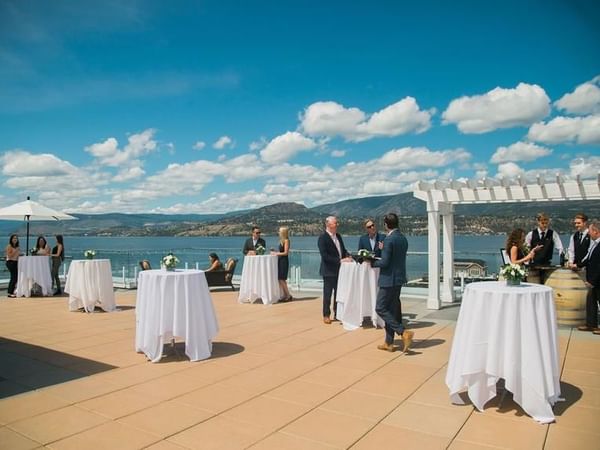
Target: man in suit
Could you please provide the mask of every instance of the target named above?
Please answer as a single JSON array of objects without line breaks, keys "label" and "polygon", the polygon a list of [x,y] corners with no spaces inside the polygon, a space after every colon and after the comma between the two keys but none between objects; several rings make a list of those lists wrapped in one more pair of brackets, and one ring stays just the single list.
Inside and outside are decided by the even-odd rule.
[{"label": "man in suit", "polygon": [[321,261],[319,273],[323,278],[323,320],[325,324],[331,324],[331,298],[333,293],[334,311],[334,318],[337,311],[337,305],[336,301],[338,277],[341,261],[351,259],[344,245],[341,235],[337,232],[338,222],[336,216],[328,216],[325,221],[325,231],[318,237],[318,246],[321,257]]},{"label": "man in suit", "polygon": [[385,236],[377,231],[376,225],[374,220],[370,218],[364,221],[364,227],[367,233],[359,237],[358,250],[365,249],[373,253],[377,257],[381,257],[381,250],[383,241]]},{"label": "man in suit", "polygon": [[379,290],[376,302],[376,312],[385,323],[385,344],[378,345],[378,349],[392,352],[395,351],[394,343],[394,332],[402,336],[404,347],[402,352],[407,353],[412,343],[414,332],[406,330],[402,322],[397,319],[400,300],[401,286],[407,282],[406,271],[406,257],[408,246],[407,239],[398,229],[398,216],[393,213],[388,213],[384,218],[384,223],[387,234],[384,241],[381,259],[372,262],[372,266],[381,268],[378,282]]},{"label": "man in suit", "polygon": [[252,226],[252,236],[245,241],[243,249],[243,255],[256,255],[256,247],[261,246],[266,249],[266,244],[265,240],[260,237],[261,233],[260,227],[256,226]]},{"label": "man in suit", "polygon": [[575,216],[574,221],[576,232],[571,236],[568,249],[568,256],[569,266],[572,268],[576,268],[587,254],[590,244],[590,237],[588,231],[588,218],[584,213],[580,213]]},{"label": "man in suit", "polygon": [[600,302],[600,222],[594,222],[589,225],[588,230],[591,241],[588,251],[579,266],[586,268],[586,284],[588,291],[586,301],[586,325],[577,327],[581,331],[590,331],[597,335],[600,335],[600,328],[598,328],[598,305]]}]

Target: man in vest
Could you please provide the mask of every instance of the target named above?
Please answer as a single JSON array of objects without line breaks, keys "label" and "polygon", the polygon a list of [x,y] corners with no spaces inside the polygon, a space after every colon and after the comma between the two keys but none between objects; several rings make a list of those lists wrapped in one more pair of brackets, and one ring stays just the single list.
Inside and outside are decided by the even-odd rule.
[{"label": "man in vest", "polygon": [[[555,248],[560,255],[564,250],[562,243],[558,234],[553,230],[549,228],[549,217],[543,212],[536,216],[538,226],[527,234],[525,241],[528,247],[532,249],[539,245],[543,246],[537,250],[531,263],[531,266],[550,266]],[[544,284],[544,271],[540,269],[540,283]]]},{"label": "man in vest", "polygon": [[568,257],[569,267],[576,268],[587,254],[590,244],[590,237],[588,231],[588,218],[584,213],[580,213],[575,216],[574,221],[576,232],[571,236],[568,251]]},{"label": "man in vest", "polygon": [[586,271],[586,286],[588,290],[586,301],[586,324],[578,327],[579,331],[590,331],[600,336],[600,328],[598,328],[598,306],[600,302],[600,222],[594,222],[589,225],[590,245],[587,253],[579,264],[579,267],[585,267]]}]

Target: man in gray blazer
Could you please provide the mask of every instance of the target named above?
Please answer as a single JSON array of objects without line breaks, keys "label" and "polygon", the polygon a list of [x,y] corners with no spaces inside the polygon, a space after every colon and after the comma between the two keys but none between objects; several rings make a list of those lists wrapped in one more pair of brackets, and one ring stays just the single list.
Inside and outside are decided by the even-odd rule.
[{"label": "man in gray blazer", "polygon": [[372,262],[372,266],[381,268],[378,282],[379,290],[376,302],[376,312],[385,323],[385,344],[378,345],[378,349],[392,352],[396,349],[393,344],[394,340],[394,332],[402,336],[404,347],[402,352],[407,353],[412,343],[414,332],[405,329],[403,323],[397,319],[400,300],[401,286],[407,282],[406,271],[406,257],[408,245],[406,237],[398,229],[398,216],[393,213],[388,213],[384,218],[384,223],[387,234],[384,240],[381,259]]}]

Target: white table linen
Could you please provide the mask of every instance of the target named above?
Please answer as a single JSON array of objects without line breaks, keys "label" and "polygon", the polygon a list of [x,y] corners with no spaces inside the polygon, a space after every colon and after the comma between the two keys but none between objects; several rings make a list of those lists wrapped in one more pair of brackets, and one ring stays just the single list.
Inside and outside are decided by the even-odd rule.
[{"label": "white table linen", "polygon": [[50,270],[50,256],[20,256],[18,262],[18,277],[16,291],[16,296],[19,297],[23,296],[30,297],[34,282],[41,287],[43,296],[52,295],[52,282]]},{"label": "white table linen", "polygon": [[185,339],[185,354],[193,361],[210,358],[212,350],[212,342],[219,330],[218,323],[204,272],[199,270],[148,270],[139,272],[136,308],[136,351],[145,353],[152,362],[157,362],[161,359],[164,343],[175,337],[179,337]]},{"label": "white table linen", "polygon": [[116,309],[112,275],[111,264],[109,259],[95,259],[93,260],[73,260],[70,265],[65,286],[65,292],[69,293],[69,311],[75,311],[83,307],[86,312],[93,312],[96,305],[108,312]]},{"label": "white table linen", "polygon": [[464,387],[468,387],[468,396],[477,409],[482,411],[485,404],[496,395],[496,383],[502,377],[505,381],[505,388],[513,394],[513,398],[525,412],[541,423],[549,423],[555,421],[552,406],[560,397],[559,368],[559,359],[556,315],[552,289],[546,286],[527,283],[516,286],[507,286],[505,282],[480,282],[467,285],[464,292],[446,375],[446,381],[453,403],[462,404],[458,394]]},{"label": "white table linen", "polygon": [[257,299],[261,299],[264,305],[278,303],[280,296],[280,289],[278,281],[278,257],[270,255],[245,256],[242,273],[238,301],[254,303]]},{"label": "white table linen", "polygon": [[337,302],[337,318],[342,321],[344,329],[351,331],[357,329],[362,325],[364,317],[370,317],[373,325],[382,327],[385,325],[383,321],[375,312],[378,288],[379,268],[372,268],[369,263],[364,263],[360,264],[354,261],[341,263],[338,279],[337,292],[336,298]]}]

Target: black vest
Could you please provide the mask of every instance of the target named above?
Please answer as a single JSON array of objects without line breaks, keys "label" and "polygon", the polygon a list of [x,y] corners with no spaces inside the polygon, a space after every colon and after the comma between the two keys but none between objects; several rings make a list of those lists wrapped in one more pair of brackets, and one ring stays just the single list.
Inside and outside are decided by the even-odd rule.
[{"label": "black vest", "polygon": [[588,232],[582,240],[581,239],[582,232],[577,231],[573,236],[574,250],[574,263],[577,264],[581,263],[582,259],[586,256],[590,245],[590,237]]},{"label": "black vest", "polygon": [[544,233],[544,240],[540,239],[540,235],[537,228],[532,231],[531,246],[532,249],[540,244],[544,246],[537,251],[536,250],[533,262],[534,265],[547,265],[551,262],[553,254],[554,247],[553,236],[553,230],[547,229]]}]

